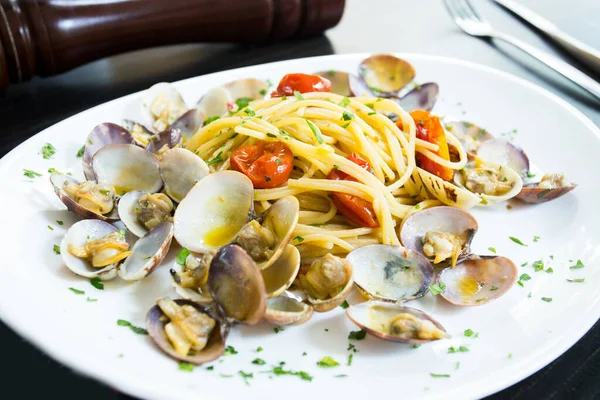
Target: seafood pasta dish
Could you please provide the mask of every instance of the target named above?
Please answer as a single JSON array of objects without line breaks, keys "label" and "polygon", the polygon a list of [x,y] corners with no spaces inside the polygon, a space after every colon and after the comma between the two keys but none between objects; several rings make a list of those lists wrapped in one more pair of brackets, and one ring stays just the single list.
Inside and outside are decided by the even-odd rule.
[{"label": "seafood pasta dish", "polygon": [[[225,351],[228,334],[237,324],[254,325],[266,321],[279,326],[303,324],[316,312],[327,312],[339,307],[363,331],[383,340],[419,344],[449,337],[443,325],[432,316],[411,306],[409,301],[433,294],[456,306],[482,306],[504,295],[517,281],[517,269],[513,261],[500,255],[476,255],[469,249],[479,225],[468,210],[514,199],[532,206],[563,196],[576,187],[563,173],[532,174],[526,152],[507,138],[467,122],[432,112],[440,89],[436,83],[415,83],[415,69],[406,60],[380,53],[362,61],[355,72],[335,71],[290,71],[277,85],[250,77],[208,90],[191,109],[172,85],[160,82],[147,90],[140,99],[140,120],[126,120],[121,124],[103,123],[93,128],[80,152],[85,182],[55,171],[50,180],[59,199],[81,219],[69,228],[58,249],[67,268],[77,275],[97,281],[113,279],[141,281],[157,268],[169,268],[173,291],[157,294],[156,305],[147,312],[147,333],[168,356],[185,363],[200,364],[218,359]],[[173,265],[161,265],[171,246],[177,254]],[[346,297],[356,289],[363,299],[350,305]]]}]

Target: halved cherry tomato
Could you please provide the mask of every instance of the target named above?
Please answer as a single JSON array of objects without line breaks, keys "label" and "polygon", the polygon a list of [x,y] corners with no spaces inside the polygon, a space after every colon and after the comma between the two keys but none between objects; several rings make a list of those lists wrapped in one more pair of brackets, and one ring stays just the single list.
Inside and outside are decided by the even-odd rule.
[{"label": "halved cherry tomato", "polygon": [[[420,110],[409,112],[416,124],[416,137],[439,146],[436,154],[446,160],[450,160],[449,150],[445,134],[439,117],[431,114],[431,112]],[[452,169],[443,166],[431,160],[422,154],[417,153],[415,157],[418,166],[446,181],[452,180],[454,173]]]},{"label": "halved cherry tomato", "polygon": [[[373,228],[379,227],[373,207],[371,203],[361,198],[345,193],[334,192],[332,199],[338,210],[347,220],[354,224],[366,227]],[[337,180],[348,180],[357,181],[357,179],[342,171],[332,169],[327,176],[328,179]],[[371,169],[368,161],[353,152],[347,158],[369,172]]]},{"label": "halved cherry tomato", "polygon": [[293,154],[289,147],[283,143],[279,142],[261,142],[254,144],[240,147],[232,152],[230,162],[233,169],[243,173],[252,181],[255,188],[272,188],[277,187],[285,183],[289,178],[293,168]]},{"label": "halved cherry tomato", "polygon": [[271,95],[272,97],[293,96],[295,90],[301,93],[316,92],[331,92],[332,90],[331,82],[321,76],[298,73],[286,74],[281,80],[276,90]]}]

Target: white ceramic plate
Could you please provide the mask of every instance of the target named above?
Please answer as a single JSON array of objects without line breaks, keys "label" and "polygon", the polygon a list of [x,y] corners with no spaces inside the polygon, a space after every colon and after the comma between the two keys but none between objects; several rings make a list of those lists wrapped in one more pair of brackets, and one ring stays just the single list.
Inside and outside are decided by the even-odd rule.
[{"label": "white ceramic plate", "polygon": [[[52,249],[74,220],[52,192],[46,171],[51,167],[81,177],[81,166],[76,154],[89,131],[99,122],[116,122],[136,111],[141,94],[134,94],[90,109],[43,131],[15,149],[0,161],[0,181],[3,188],[0,204],[1,247],[3,259],[0,265],[0,316],[18,332],[57,360],[134,396],[149,399],[233,398],[262,399],[277,395],[287,399],[385,397],[393,392],[404,398],[474,398],[493,393],[524,378],[548,364],[575,343],[600,316],[600,244],[600,213],[596,212],[600,190],[594,175],[600,144],[598,128],[565,101],[525,81],[486,67],[441,57],[401,54],[416,66],[418,82],[435,81],[441,85],[441,98],[434,111],[472,121],[497,134],[517,130],[515,141],[525,149],[536,166],[546,171],[563,171],[580,185],[575,191],[555,201],[535,206],[516,205],[508,211],[505,204],[472,211],[481,226],[472,246],[476,253],[489,254],[489,246],[518,263],[530,263],[519,271],[533,277],[522,286],[515,285],[504,297],[488,305],[459,309],[429,295],[411,304],[434,315],[453,337],[416,348],[368,338],[354,343],[359,350],[348,367],[348,332],[358,329],[346,318],[342,308],[313,317],[307,324],[275,333],[271,325],[235,328],[228,341],[240,353],[221,357],[212,371],[200,366],[190,373],[179,370],[177,364],[156,349],[148,338],[116,324],[119,318],[143,326],[147,310],[160,295],[174,295],[167,272],[177,249],[172,250],[162,267],[142,282],[128,284],[117,279],[106,283],[104,292],[96,289],[86,280],[69,273]],[[242,77],[270,78],[275,83],[285,73],[333,69],[356,71],[358,63],[367,55],[347,55],[296,60],[240,69],[181,81],[175,84],[190,106],[210,87]],[[308,371],[314,378],[311,383],[292,376],[273,376],[258,372],[284,361],[286,369]],[[39,152],[44,143],[52,143],[58,151],[51,160],[44,160]],[[326,369],[315,365],[323,356],[331,356],[342,365]],[[534,272],[531,263],[542,258],[554,273]],[[33,180],[23,177],[24,167],[44,174]],[[238,374],[239,370],[255,373],[248,386]],[[448,354],[448,347],[467,346],[469,352]],[[269,364],[260,367],[250,362],[258,356]],[[585,277],[585,283],[568,283],[566,278]],[[463,331],[471,328],[479,337],[465,337]],[[569,269],[580,258],[586,268]],[[528,247],[515,244],[508,236],[520,238]],[[75,295],[69,287],[85,291],[85,295]],[[448,378],[434,378],[430,374],[450,374]],[[552,298],[552,302],[541,301],[542,296]]]}]

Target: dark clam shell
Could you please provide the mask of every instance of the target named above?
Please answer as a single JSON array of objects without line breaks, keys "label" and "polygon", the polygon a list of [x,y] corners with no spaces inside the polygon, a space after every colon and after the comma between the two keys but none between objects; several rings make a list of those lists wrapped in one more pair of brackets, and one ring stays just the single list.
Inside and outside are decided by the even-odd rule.
[{"label": "dark clam shell", "polygon": [[151,230],[138,240],[131,249],[134,253],[126,259],[121,265],[119,272],[119,276],[123,279],[129,281],[141,280],[155,270],[161,263],[169,250],[173,235],[173,224],[169,222],[162,222]]},{"label": "dark clam shell", "polygon": [[116,206],[114,206],[112,211],[107,214],[102,214],[96,213],[85,208],[80,205],[67,194],[62,188],[64,181],[70,181],[78,185],[81,183],[75,179],[63,174],[55,173],[50,176],[50,180],[53,187],[54,191],[58,197],[68,209],[84,219],[97,219],[110,222],[118,221],[119,217]]},{"label": "dark clam shell", "polygon": [[266,307],[266,291],[265,284],[260,271],[253,259],[238,245],[230,244],[220,248],[215,255],[211,263],[208,281],[208,287],[211,295],[214,300],[221,315],[230,320],[248,325],[254,325],[260,322],[264,315]]},{"label": "dark clam shell", "polygon": [[181,116],[171,124],[170,128],[178,130],[183,138],[189,139],[195,134],[202,125],[204,121],[204,117],[198,110],[194,109],[190,109]]},{"label": "dark clam shell", "polygon": [[[157,304],[149,310],[146,319],[146,327],[149,335],[160,349],[176,360],[182,361],[195,364],[201,364],[212,361],[218,358],[223,354],[225,347],[225,342],[229,329],[216,318],[216,325],[212,332],[207,344],[203,350],[193,355],[183,357],[176,352],[169,341],[164,328],[168,321],[168,319]],[[175,302],[179,305],[191,305],[199,311],[209,315],[214,318],[210,311],[200,305],[189,300],[177,299]]]},{"label": "dark clam shell", "polygon": [[153,136],[150,140],[146,148],[146,150],[153,153],[157,153],[166,146],[170,149],[182,144],[182,134],[180,130],[171,126],[171,127]]},{"label": "dark clam shell", "polygon": [[429,82],[417,86],[402,96],[396,99],[398,103],[404,110],[408,112],[416,110],[424,110],[431,111],[437,100],[439,93],[439,85],[433,82]]},{"label": "dark clam shell", "polygon": [[573,190],[578,184],[572,184],[569,186],[562,187],[549,189],[543,188],[539,188],[537,183],[533,183],[531,184],[525,184],[519,193],[516,198],[527,203],[536,204],[543,203],[560,197]]},{"label": "dark clam shell", "polygon": [[85,143],[85,148],[82,160],[84,174],[87,180],[95,180],[96,178],[92,166],[93,157],[97,151],[106,146],[112,144],[133,144],[134,141],[129,131],[119,125],[112,123],[103,123],[96,126],[89,134]]}]

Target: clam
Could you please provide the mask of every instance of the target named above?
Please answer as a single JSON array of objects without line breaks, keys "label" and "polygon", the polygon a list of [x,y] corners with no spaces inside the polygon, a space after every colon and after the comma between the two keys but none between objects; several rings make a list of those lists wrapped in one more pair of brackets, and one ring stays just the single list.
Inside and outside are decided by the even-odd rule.
[{"label": "clam", "polygon": [[178,130],[183,138],[184,142],[193,136],[198,130],[203,125],[204,119],[203,115],[196,109],[190,109],[182,115],[175,121],[171,124],[170,129]]},{"label": "clam", "polygon": [[146,147],[146,150],[150,152],[158,155],[162,154],[170,149],[180,146],[182,143],[182,135],[181,130],[171,127],[163,131],[154,135],[150,138]]},{"label": "clam", "polygon": [[529,170],[529,161],[527,156],[523,150],[517,146],[511,143],[506,138],[497,138],[495,139],[487,140],[482,143],[477,150],[476,155],[479,159],[483,160],[485,163],[506,166],[512,169],[522,175],[526,174]]},{"label": "clam", "polygon": [[295,196],[288,196],[280,199],[256,219],[249,222],[242,227],[236,236],[235,242],[248,252],[261,270],[269,267],[277,260],[284,250],[290,240],[297,223],[299,216],[299,203]]},{"label": "clam", "polygon": [[142,237],[151,229],[163,222],[172,222],[171,214],[174,208],[174,205],[168,196],[162,193],[155,193],[155,194],[139,191],[130,191],[120,198],[118,208],[118,213],[121,220],[124,223],[128,230],[138,237]]},{"label": "clam", "polygon": [[198,111],[206,117],[222,116],[227,114],[231,110],[233,105],[236,103],[239,109],[241,105],[253,100],[263,99],[267,93],[269,86],[266,82],[258,79],[250,78],[246,78],[233,81],[221,86],[210,89],[198,102],[196,106]]},{"label": "clam", "polygon": [[412,65],[404,60],[389,54],[376,54],[362,61],[359,67],[359,74],[369,88],[381,96],[388,97],[396,95],[404,87],[413,80],[416,74]]},{"label": "clam", "polygon": [[510,259],[500,256],[483,256],[468,259],[460,263],[454,268],[445,268],[438,277],[437,281],[444,284],[445,290],[440,295],[449,302],[456,305],[480,305],[491,301],[505,294],[515,282],[518,274],[516,265]]},{"label": "clam", "polygon": [[250,256],[240,247],[234,244],[230,244],[220,248],[215,255],[211,262],[208,283],[209,292],[214,300],[221,316],[231,322],[237,322],[249,325],[254,325],[260,322],[264,315],[266,307],[266,289],[260,271]]},{"label": "clam", "polygon": [[151,230],[137,241],[131,250],[133,252],[121,265],[119,269],[119,275],[122,279],[130,281],[142,279],[148,275],[162,262],[168,251],[173,235],[173,224],[169,222],[162,222]]},{"label": "clam", "polygon": [[150,309],[146,318],[146,325],[148,333],[160,349],[176,360],[197,364],[201,364],[212,361],[220,357],[224,351],[228,329],[211,311],[192,301],[183,299],[173,300],[166,298],[162,298],[157,301],[158,304]]},{"label": "clam", "polygon": [[477,222],[473,216],[462,210],[452,207],[442,206],[419,211],[408,218],[404,221],[400,230],[400,236],[403,246],[424,255],[435,266],[454,266],[460,260],[470,254],[470,244],[478,228]]},{"label": "clam", "polygon": [[231,242],[253,213],[253,185],[249,178],[239,172],[231,171],[222,171],[208,175],[195,184],[179,205],[174,215],[175,237],[180,244],[191,251],[202,253],[218,249],[225,244]]},{"label": "clam", "polygon": [[155,133],[142,124],[132,120],[124,119],[123,122],[123,126],[131,135],[135,144],[143,148],[147,147],[150,141],[155,134]]},{"label": "clam", "polygon": [[[190,300],[200,304],[207,304],[212,302],[212,298],[208,290],[207,283],[210,264],[214,256],[213,252],[201,254],[190,252],[186,249],[183,249],[178,256],[169,272],[173,281],[173,285],[175,290],[182,298]],[[185,255],[185,251],[190,253],[181,261],[182,255]]]},{"label": "clam", "polygon": [[456,185],[476,195],[481,199],[479,205],[485,205],[498,203],[514,197],[521,191],[523,184],[520,174],[511,168],[505,166],[494,164],[485,164],[478,162],[470,162],[458,173],[454,174],[454,181]]},{"label": "clam", "polygon": [[342,304],[352,289],[353,279],[353,266],[348,260],[329,254],[328,254],[316,260],[307,268],[299,273],[298,280],[302,288],[306,293],[308,302],[312,305],[315,311],[320,312],[326,312]]},{"label": "clam", "polygon": [[110,185],[97,184],[91,181],[87,181],[82,183],[66,175],[58,173],[54,173],[49,177],[55,192],[68,209],[85,219],[99,219],[105,221],[115,221],[119,219],[114,204],[115,193],[114,188]]},{"label": "clam", "polygon": [[343,71],[330,70],[326,71],[316,72],[315,74],[327,79],[331,82],[332,88],[332,92],[339,95],[348,97],[352,96],[356,96],[353,92],[351,86],[351,74]]},{"label": "clam", "polygon": [[475,194],[444,180],[437,176],[428,172],[421,168],[417,168],[419,174],[423,184],[430,193],[439,200],[443,202],[444,204],[462,209],[469,209],[481,203],[482,199]]},{"label": "clam", "polygon": [[165,192],[176,202],[181,202],[197,181],[199,181],[209,174],[209,169],[205,162],[191,151],[179,148],[166,151],[162,156],[159,162],[159,171],[164,184]]},{"label": "clam", "polygon": [[162,181],[159,173],[158,162],[158,158],[153,154],[137,146],[129,144],[112,144],[104,147],[95,154],[92,162],[93,170],[97,179],[98,183],[111,185],[115,188],[116,192],[120,195],[132,190],[144,191],[153,193],[158,191],[162,185]]},{"label": "clam", "polygon": [[268,268],[261,271],[266,289],[267,297],[270,298],[278,296],[290,287],[294,281],[298,273],[300,266],[300,255],[299,251],[295,246],[288,244],[284,249],[280,257]]},{"label": "clam", "polygon": [[183,99],[177,90],[169,83],[162,82],[154,85],[147,90],[142,97],[141,112],[143,118],[143,122],[157,132],[161,132],[165,130],[175,121],[187,111],[188,109]]},{"label": "clam", "polygon": [[466,152],[472,155],[476,153],[481,144],[495,137],[485,129],[478,126],[472,123],[464,121],[445,121],[444,126],[447,131],[452,133],[461,143]]},{"label": "clam", "polygon": [[290,293],[286,292],[281,295],[267,299],[267,304],[264,319],[273,324],[281,326],[286,325],[299,325],[309,320],[313,313],[313,307],[303,302]]},{"label": "clam", "polygon": [[407,301],[421,297],[425,295],[432,281],[434,273],[433,267],[425,257],[415,251],[398,246],[382,245],[368,245],[356,249],[349,253],[346,259],[352,266],[354,271],[354,282],[361,292],[369,298],[391,302]]},{"label": "clam", "polygon": [[99,277],[103,279],[113,279],[116,275],[116,268],[121,261],[130,255],[129,246],[124,238],[125,234],[107,222],[98,220],[82,220],[71,226],[61,241],[60,248],[61,257],[67,268],[78,275],[89,278]]},{"label": "clam", "polygon": [[96,126],[89,134],[86,140],[84,153],[82,157],[83,172],[87,180],[95,180],[96,178],[93,171],[92,162],[93,158],[97,151],[106,146],[112,144],[130,144],[134,143],[134,139],[128,130],[116,124],[110,123],[103,123]]},{"label": "clam", "polygon": [[442,325],[424,312],[416,309],[386,302],[378,301],[369,301],[350,306],[346,311],[347,316],[358,326],[372,335],[382,339],[397,342],[412,344],[420,344],[442,339],[449,337]]},{"label": "clam", "polygon": [[519,193],[516,198],[525,202],[534,204],[546,202],[558,198],[574,189],[578,185],[569,181],[564,174],[560,173],[558,174],[548,174],[544,175],[541,181],[537,183],[533,183],[525,184]]},{"label": "clam", "polygon": [[419,85],[417,85],[407,93],[396,99],[396,101],[404,110],[408,112],[416,110],[424,110],[431,111],[437,100],[439,92],[439,87],[437,83],[429,82]]}]

